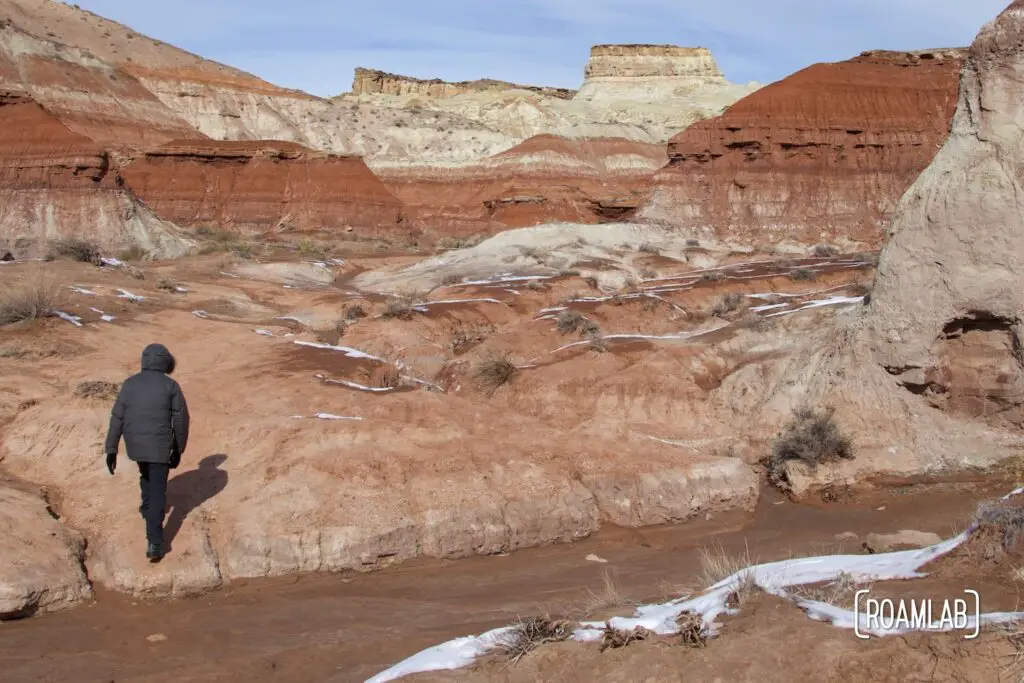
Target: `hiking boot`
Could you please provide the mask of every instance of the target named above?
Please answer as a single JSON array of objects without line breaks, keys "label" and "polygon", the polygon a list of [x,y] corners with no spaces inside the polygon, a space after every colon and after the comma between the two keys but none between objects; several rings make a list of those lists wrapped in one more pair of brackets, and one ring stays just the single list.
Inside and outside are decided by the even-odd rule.
[{"label": "hiking boot", "polygon": [[153,543],[148,543],[147,548],[146,557],[152,562],[158,562],[163,556],[163,554],[161,546]]}]

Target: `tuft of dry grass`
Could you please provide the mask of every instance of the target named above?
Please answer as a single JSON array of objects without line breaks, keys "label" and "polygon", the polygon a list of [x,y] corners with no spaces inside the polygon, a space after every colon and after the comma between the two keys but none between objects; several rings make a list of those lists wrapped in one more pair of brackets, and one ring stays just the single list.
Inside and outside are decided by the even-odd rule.
[{"label": "tuft of dry grass", "polygon": [[508,660],[508,664],[515,664],[525,656],[543,645],[565,641],[570,638],[578,625],[566,620],[555,620],[548,617],[533,617],[526,619],[520,619],[510,630],[499,639],[496,648],[497,652]]},{"label": "tuft of dry grass", "polygon": [[851,574],[842,571],[836,580],[818,585],[804,585],[796,587],[792,593],[797,597],[803,599],[816,601],[842,607],[851,606],[854,593],[858,590],[858,585]]},{"label": "tuft of dry grass", "polygon": [[606,623],[600,644],[599,651],[603,652],[608,649],[616,649],[628,646],[633,643],[647,640],[654,636],[654,633],[643,627],[638,627],[632,630],[619,629],[613,628],[610,624]]},{"label": "tuft of dry grass", "polygon": [[474,376],[478,387],[488,398],[493,396],[501,387],[511,382],[520,370],[507,355],[494,355],[480,362],[475,371]]},{"label": "tuft of dry grass", "polygon": [[647,243],[642,243],[638,248],[639,252],[658,255],[660,253],[660,249],[654,245]]},{"label": "tuft of dry grass", "polygon": [[679,632],[679,643],[687,647],[698,648],[705,648],[708,638],[708,630],[704,622],[703,616],[698,613],[684,611],[677,617],[676,622]]},{"label": "tuft of dry grass", "polygon": [[1011,505],[1006,501],[993,501],[980,504],[974,520],[980,526],[994,527],[1001,532],[1003,549],[1008,551],[1015,547],[1024,536],[1024,508]]},{"label": "tuft of dry grass", "polygon": [[4,325],[51,316],[55,310],[63,301],[62,290],[56,280],[39,272],[22,281],[9,284],[0,290],[0,325]]},{"label": "tuft of dry grass", "polygon": [[785,464],[790,461],[801,461],[814,468],[821,464],[851,459],[855,456],[851,439],[842,432],[834,417],[834,409],[816,410],[805,407],[797,410],[793,418],[777,438],[768,461],[768,472],[770,480],[778,486],[786,486]]},{"label": "tuft of dry grass", "polygon": [[706,272],[701,275],[700,281],[707,282],[715,282],[724,280],[726,278],[725,274],[721,271],[709,271],[711,272]]},{"label": "tuft of dry grass", "polygon": [[493,325],[487,324],[476,324],[472,325],[459,325],[452,330],[449,345],[449,350],[454,354],[458,355],[481,343],[487,339],[494,331]]},{"label": "tuft of dry grass", "polygon": [[459,283],[463,280],[459,275],[454,273],[451,273],[446,275],[442,278],[441,283],[446,286],[454,285]]},{"label": "tuft of dry grass", "polygon": [[834,257],[839,255],[840,251],[834,246],[826,244],[818,244],[813,247],[813,254],[818,257]]},{"label": "tuft of dry grass", "polygon": [[792,281],[814,281],[817,277],[814,271],[806,268],[798,268],[788,272]]},{"label": "tuft of dry grass", "polygon": [[720,545],[708,547],[702,547],[699,552],[701,567],[700,581],[704,590],[730,576],[739,575],[739,582],[728,597],[727,604],[731,607],[736,607],[745,602],[757,587],[751,567],[757,563],[756,558],[752,558],[749,551],[749,547],[745,547],[743,554],[739,555],[731,555]]},{"label": "tuft of dry grass", "polygon": [[617,573],[609,569],[605,569],[602,573],[601,586],[596,590],[588,587],[578,607],[570,612],[574,615],[578,614],[581,619],[587,619],[598,613],[609,610],[622,608],[633,604],[624,597]]},{"label": "tuft of dry grass", "polygon": [[75,390],[75,396],[80,398],[110,401],[115,400],[121,388],[121,384],[98,380],[91,380],[79,383]]},{"label": "tuft of dry grass", "polygon": [[692,248],[700,246],[700,241],[694,238],[690,238],[685,241],[686,246]]}]

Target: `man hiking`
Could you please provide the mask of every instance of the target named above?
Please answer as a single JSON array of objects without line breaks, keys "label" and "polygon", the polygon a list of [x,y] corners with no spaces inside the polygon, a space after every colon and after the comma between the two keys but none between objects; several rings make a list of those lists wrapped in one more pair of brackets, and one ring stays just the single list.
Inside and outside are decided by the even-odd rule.
[{"label": "man hiking", "polygon": [[124,381],[113,407],[105,444],[106,464],[110,474],[114,474],[119,443],[123,434],[128,457],[138,464],[140,475],[141,503],[139,510],[146,522],[147,556],[151,562],[158,562],[163,556],[163,522],[169,471],[177,467],[187,445],[190,418],[185,398],[178,383],[169,376],[175,368],[175,360],[166,347],[160,344],[149,344],[141,355],[141,371]]}]

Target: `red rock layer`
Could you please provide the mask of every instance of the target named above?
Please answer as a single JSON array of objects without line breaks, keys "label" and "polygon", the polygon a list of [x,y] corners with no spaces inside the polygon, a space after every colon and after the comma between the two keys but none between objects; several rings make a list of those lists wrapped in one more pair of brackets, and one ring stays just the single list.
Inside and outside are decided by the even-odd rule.
[{"label": "red rock layer", "polygon": [[207,140],[173,142],[140,155],[120,170],[127,186],[159,216],[183,226],[211,226],[255,232],[289,229],[308,231],[336,231],[352,228],[367,236],[389,238],[411,234],[411,227],[404,219],[401,203],[358,157],[340,156],[309,150],[297,144],[277,141],[227,142]]},{"label": "red rock layer", "polygon": [[957,96],[963,50],[943,50],[915,53],[868,52],[846,62],[814,65],[739,101],[719,117],[700,122],[672,138],[668,146],[669,165],[656,175],[654,197],[639,213],[641,219],[693,230],[702,230],[756,244],[770,244],[785,240],[808,242],[842,238],[877,246],[898,199],[934,156],[948,134]]},{"label": "red rock layer", "polygon": [[49,241],[74,237],[89,239],[108,249],[120,249],[137,243],[160,255],[176,255],[184,249],[183,245],[162,222],[148,214],[122,186],[112,157],[103,146],[72,130],[59,119],[25,94],[0,91],[0,247],[21,254],[36,254],[46,251]]},{"label": "red rock layer", "polygon": [[663,146],[618,139],[571,140],[550,135],[540,135],[476,164],[450,168],[395,168],[377,170],[388,186],[419,220],[440,235],[463,236],[560,221],[594,223],[627,220],[645,200],[651,176],[666,160]]}]

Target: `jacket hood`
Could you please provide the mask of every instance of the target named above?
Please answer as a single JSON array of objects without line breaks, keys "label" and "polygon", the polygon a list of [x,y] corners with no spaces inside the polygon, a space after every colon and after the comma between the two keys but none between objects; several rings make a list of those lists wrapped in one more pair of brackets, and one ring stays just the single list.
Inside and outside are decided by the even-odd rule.
[{"label": "jacket hood", "polygon": [[161,344],[151,344],[144,349],[141,358],[141,366],[142,370],[152,370],[162,372],[169,375],[174,371],[175,365],[175,359],[166,347]]}]

